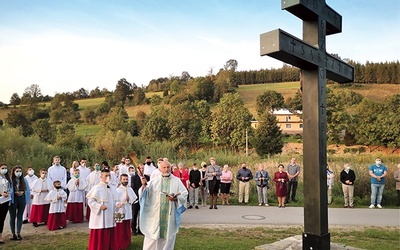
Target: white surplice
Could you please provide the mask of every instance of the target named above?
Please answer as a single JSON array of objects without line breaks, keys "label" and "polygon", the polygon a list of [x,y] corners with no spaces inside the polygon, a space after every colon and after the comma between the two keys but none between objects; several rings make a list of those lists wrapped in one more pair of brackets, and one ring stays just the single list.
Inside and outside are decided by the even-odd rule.
[{"label": "white surplice", "polygon": [[[182,183],[180,179],[171,174],[169,177],[164,177],[160,174],[149,181],[147,186],[144,190],[141,188],[139,189],[140,205],[140,230],[145,235],[145,239],[143,249],[148,249],[148,246],[154,245],[155,241],[162,240],[158,244],[165,241],[167,241],[161,245],[169,246],[167,245],[173,245],[175,237],[179,230],[181,215],[186,209],[187,199],[188,194],[187,190]],[[181,193],[177,196],[178,200],[169,202],[169,214],[167,235],[165,239],[160,239],[160,206],[161,202],[160,199],[166,199],[165,194],[162,193],[162,178],[170,178],[169,194],[174,194]],[[170,239],[172,244],[168,244]]]},{"label": "white surplice", "polygon": [[[32,204],[34,205],[38,205],[49,204],[49,202],[45,200],[45,198],[49,193],[53,186],[50,187],[45,179],[39,178],[33,182],[31,186],[31,190],[32,190],[31,194],[33,194]],[[46,192],[42,192],[42,190],[47,190]]]},{"label": "white surplice", "polygon": [[[61,213],[65,212],[65,202],[67,198],[67,194],[62,188],[60,189],[54,189],[49,192],[45,198],[46,201],[50,202],[50,206],[49,213]],[[61,197],[61,199],[58,199],[58,197]]]},{"label": "white surplice", "polygon": [[101,182],[101,171],[99,170],[94,170],[88,175],[86,179],[87,185],[86,192],[90,191],[93,187]]},{"label": "white surplice", "polygon": [[[88,203],[91,210],[89,224],[89,229],[99,229],[110,228],[115,227],[114,213],[115,213],[116,204],[118,201],[118,195],[116,190],[112,187],[101,181],[100,183],[91,188],[91,189],[87,195]],[[104,205],[108,208],[105,210],[100,210],[101,205]]]},{"label": "white surplice", "polygon": [[[137,197],[132,188],[123,186],[124,185],[120,185],[117,189],[118,196],[119,200],[119,202],[123,204],[123,208],[122,210],[125,214],[125,216],[123,220],[128,220],[132,219],[132,203],[136,201]],[[129,197],[129,199],[126,198]]]},{"label": "white surplice", "polygon": [[76,185],[76,182],[77,178],[73,177],[68,181],[67,187],[70,192],[68,198],[68,202],[73,203],[83,203],[85,198],[85,192],[87,185],[86,180],[82,178],[78,178],[79,182],[79,185]]}]

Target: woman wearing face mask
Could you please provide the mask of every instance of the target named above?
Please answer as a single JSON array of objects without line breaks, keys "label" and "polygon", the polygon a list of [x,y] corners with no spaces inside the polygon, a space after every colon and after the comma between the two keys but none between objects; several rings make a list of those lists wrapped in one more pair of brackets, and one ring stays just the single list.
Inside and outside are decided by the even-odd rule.
[{"label": "woman wearing face mask", "polygon": [[[23,240],[20,234],[23,222],[22,218],[23,214],[26,204],[30,202],[30,191],[28,183],[22,175],[22,166],[15,166],[12,171],[11,182],[11,193],[10,191],[11,199],[11,204],[9,209],[10,213],[10,226],[12,234],[12,238],[9,240]],[[17,221],[17,232],[15,229],[15,221]]]},{"label": "woman wearing face mask", "polygon": [[8,211],[9,209],[9,205],[11,197],[10,198],[11,181],[8,174],[7,173],[7,165],[4,163],[0,163],[0,244],[4,244],[3,235],[2,236],[4,226],[4,222]]}]

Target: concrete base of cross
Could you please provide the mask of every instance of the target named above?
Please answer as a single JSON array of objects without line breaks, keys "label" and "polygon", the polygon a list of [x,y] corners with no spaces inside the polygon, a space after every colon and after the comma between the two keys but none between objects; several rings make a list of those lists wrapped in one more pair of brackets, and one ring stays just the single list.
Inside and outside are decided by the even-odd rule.
[{"label": "concrete base of cross", "polygon": [[[303,249],[302,246],[302,235],[298,235],[296,236],[291,237],[269,244],[267,244],[255,247],[254,249],[257,250],[296,250]],[[331,250],[361,250],[358,248],[356,248],[340,244],[332,243],[331,241]]]}]

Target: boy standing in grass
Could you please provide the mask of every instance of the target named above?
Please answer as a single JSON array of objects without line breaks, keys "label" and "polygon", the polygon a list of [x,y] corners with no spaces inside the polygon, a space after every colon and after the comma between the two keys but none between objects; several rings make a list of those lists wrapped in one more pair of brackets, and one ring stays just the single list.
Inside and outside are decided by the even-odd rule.
[{"label": "boy standing in grass", "polygon": [[45,196],[45,200],[50,202],[50,207],[47,225],[47,228],[51,231],[59,229],[62,229],[66,227],[65,200],[66,202],[67,197],[67,193],[62,189],[61,182],[57,180],[53,182],[54,188],[54,189],[50,191],[46,197]]}]

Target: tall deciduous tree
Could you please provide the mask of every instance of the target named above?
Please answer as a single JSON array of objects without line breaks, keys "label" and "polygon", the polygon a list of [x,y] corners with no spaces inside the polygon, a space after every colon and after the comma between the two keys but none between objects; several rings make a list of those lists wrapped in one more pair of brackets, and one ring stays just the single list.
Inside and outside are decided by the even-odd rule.
[{"label": "tall deciduous tree", "polygon": [[24,112],[19,110],[12,110],[11,112],[7,114],[7,116],[5,120],[10,126],[15,128],[20,127],[21,127],[21,131],[22,135],[26,137],[32,135],[34,131],[33,132],[31,121],[29,120]]},{"label": "tall deciduous tree", "polygon": [[257,96],[256,103],[257,111],[260,116],[264,113],[269,112],[274,109],[278,109],[284,107],[284,100],[283,95],[275,91],[268,90],[263,93]]},{"label": "tall deciduous tree", "polygon": [[179,147],[186,146],[192,147],[196,145],[200,136],[201,130],[201,120],[196,111],[196,106],[189,102],[185,102],[182,104],[177,105],[172,108],[169,114],[168,121],[170,137],[175,143],[175,146]]},{"label": "tall deciduous tree", "polygon": [[141,136],[144,140],[148,142],[157,141],[162,141],[169,138],[169,134],[168,117],[169,110],[166,109],[161,106],[154,106],[153,105],[151,114],[146,117],[145,123],[141,131]]},{"label": "tall deciduous tree", "polygon": [[269,112],[265,112],[261,117],[259,126],[255,129],[254,136],[251,141],[256,150],[257,154],[261,157],[263,157],[281,153],[283,147],[282,132],[277,124],[277,120],[275,116]]},{"label": "tall deciduous tree", "polygon": [[116,88],[114,92],[114,97],[119,101],[123,103],[125,103],[126,99],[131,97],[132,93],[133,85],[130,83],[124,78],[123,78],[119,80],[116,86]]},{"label": "tall deciduous tree", "polygon": [[16,105],[22,104],[21,103],[21,99],[17,93],[13,93],[10,99],[10,105],[13,105],[15,109]]},{"label": "tall deciduous tree", "polygon": [[212,122],[211,127],[212,139],[218,144],[227,145],[232,147],[236,149],[245,145],[245,131],[250,128],[251,120],[251,115],[248,109],[245,107],[243,102],[240,97],[237,93],[233,94],[229,93],[223,96],[218,104],[217,103],[216,110],[212,116]]},{"label": "tall deciduous tree", "polygon": [[51,126],[49,119],[41,119],[34,122],[33,127],[35,134],[39,136],[40,140],[40,141],[45,142],[49,144],[53,144],[55,140],[56,132],[56,128]]}]

